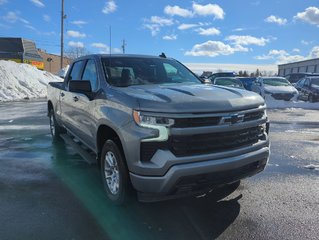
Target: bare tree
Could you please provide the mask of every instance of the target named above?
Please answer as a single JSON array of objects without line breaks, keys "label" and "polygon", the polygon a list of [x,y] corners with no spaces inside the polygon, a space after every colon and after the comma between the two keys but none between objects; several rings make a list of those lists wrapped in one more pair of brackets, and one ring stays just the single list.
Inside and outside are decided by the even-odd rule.
[{"label": "bare tree", "polygon": [[77,58],[83,56],[90,54],[90,53],[86,48],[82,47],[70,47],[66,50],[65,51],[65,56],[70,59],[72,59],[72,60]]}]

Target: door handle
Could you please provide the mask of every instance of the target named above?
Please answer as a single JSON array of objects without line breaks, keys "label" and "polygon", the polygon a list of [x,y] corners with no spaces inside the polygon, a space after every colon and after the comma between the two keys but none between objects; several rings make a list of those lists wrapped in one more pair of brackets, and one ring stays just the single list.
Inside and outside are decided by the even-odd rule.
[{"label": "door handle", "polygon": [[76,96],[73,97],[74,102],[76,102],[80,99]]},{"label": "door handle", "polygon": [[64,97],[65,95],[62,91],[60,94],[61,97]]}]

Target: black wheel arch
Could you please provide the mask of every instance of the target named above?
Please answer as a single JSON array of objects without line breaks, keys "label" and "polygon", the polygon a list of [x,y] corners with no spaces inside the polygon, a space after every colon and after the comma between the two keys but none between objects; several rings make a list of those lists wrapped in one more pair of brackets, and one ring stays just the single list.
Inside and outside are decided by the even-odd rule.
[{"label": "black wheel arch", "polygon": [[97,152],[98,166],[100,166],[100,158],[102,150],[104,144],[107,140],[111,140],[115,142],[120,150],[124,158],[124,160],[127,166],[127,164],[125,154],[121,139],[115,130],[107,125],[103,124],[98,127],[98,128],[96,136],[96,148]]}]

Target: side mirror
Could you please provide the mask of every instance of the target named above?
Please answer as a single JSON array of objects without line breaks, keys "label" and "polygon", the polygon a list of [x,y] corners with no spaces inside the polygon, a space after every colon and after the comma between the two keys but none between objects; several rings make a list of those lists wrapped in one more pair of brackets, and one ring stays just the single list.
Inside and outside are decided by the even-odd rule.
[{"label": "side mirror", "polygon": [[71,92],[84,93],[91,93],[92,91],[91,82],[87,80],[72,80],[70,81],[69,82],[69,91]]}]

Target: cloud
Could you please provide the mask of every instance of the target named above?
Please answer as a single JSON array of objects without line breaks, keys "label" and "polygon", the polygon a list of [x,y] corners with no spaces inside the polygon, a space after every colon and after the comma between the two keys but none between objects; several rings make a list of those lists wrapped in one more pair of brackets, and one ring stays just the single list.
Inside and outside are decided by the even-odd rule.
[{"label": "cloud", "polygon": [[233,71],[238,72],[243,70],[247,70],[249,72],[255,72],[257,68],[261,71],[273,72],[271,73],[275,74],[278,70],[278,69],[277,65],[273,64],[247,64],[227,63],[228,64],[222,63],[186,63],[184,62],[182,63],[194,72],[200,74],[204,71],[210,71],[217,72],[221,70],[226,71]]},{"label": "cloud", "polygon": [[44,7],[46,6],[41,2],[43,1],[39,0],[30,0],[30,2],[32,2],[35,6],[43,8]]},{"label": "cloud", "polygon": [[47,22],[50,22],[51,21],[51,17],[48,15],[44,14],[43,16],[43,20]]},{"label": "cloud", "polygon": [[67,36],[75,38],[84,38],[87,36],[85,35],[87,34],[76,31],[71,30],[67,31]]},{"label": "cloud", "polygon": [[71,24],[75,25],[79,27],[81,27],[83,25],[87,24],[87,22],[82,20],[74,20],[76,21],[71,21]]},{"label": "cloud", "polygon": [[150,30],[152,36],[156,36],[159,32],[162,27],[167,26],[173,25],[174,23],[173,19],[164,18],[157,16],[151,16],[151,18],[149,19],[144,19],[144,22],[143,27]]},{"label": "cloud", "polygon": [[214,16],[215,19],[224,19],[225,14],[224,11],[219,5],[215,4],[200,5],[200,4],[193,2],[192,7],[195,14],[202,16]]},{"label": "cloud", "polygon": [[152,16],[150,20],[151,23],[160,25],[161,26],[169,26],[174,24],[174,23],[173,19],[169,19],[156,16]]},{"label": "cloud", "polygon": [[270,40],[271,39],[262,38],[264,37],[258,38],[253,36],[247,35],[242,36],[236,35],[231,35],[226,38],[226,40],[231,42],[232,44],[239,45],[250,45],[265,46]]},{"label": "cloud", "polygon": [[178,28],[180,30],[185,30],[197,27],[204,26],[208,26],[212,24],[210,23],[206,23],[198,22],[200,23],[196,23],[186,24],[184,23],[179,25]]},{"label": "cloud", "polygon": [[301,40],[301,44],[304,45],[309,45],[313,43],[313,41],[311,41]]},{"label": "cloud", "polygon": [[315,48],[314,46],[310,52],[309,56],[307,57],[312,58],[319,58],[319,46],[315,46]]},{"label": "cloud", "polygon": [[18,12],[14,12],[10,11],[4,16],[3,17],[3,18],[6,22],[11,23],[17,23],[15,22],[19,21],[25,24],[29,24],[29,21],[26,20],[19,16],[21,14]]},{"label": "cloud", "polygon": [[221,55],[230,55],[235,53],[236,52],[246,52],[250,51],[248,49],[241,46],[231,46],[219,41],[208,41],[201,44],[197,44],[192,47],[191,51],[186,51],[185,54],[187,56],[204,56],[215,57]]},{"label": "cloud", "polygon": [[278,50],[274,49],[269,51],[268,54],[260,56],[256,56],[255,59],[260,60],[268,60],[272,59],[275,60],[276,64],[281,64],[293,62],[305,60],[306,58],[306,57],[299,55],[292,55],[287,52],[288,51],[282,50]]},{"label": "cloud", "polygon": [[220,35],[221,31],[220,33],[220,30],[217,29],[213,27],[211,28],[206,28],[208,29],[200,28],[195,30],[201,35],[207,36]]},{"label": "cloud", "polygon": [[180,24],[178,27],[179,30],[185,30],[196,27],[199,25],[197,24]]},{"label": "cloud", "polygon": [[[110,53],[110,47],[103,43],[97,42],[98,43],[93,43],[92,42],[91,47],[99,49],[99,53],[103,54]],[[112,53],[121,53],[121,50],[118,48],[113,48],[112,51]]]},{"label": "cloud", "polygon": [[103,7],[102,11],[104,14],[108,14],[116,11],[117,7],[116,3],[112,0],[107,0],[109,1],[106,1],[104,8]]},{"label": "cloud", "polygon": [[164,8],[164,13],[171,16],[189,17],[192,17],[193,15],[192,11],[182,8],[178,6],[171,6],[169,5]]},{"label": "cloud", "polygon": [[69,47],[80,48],[84,48],[84,46],[83,42],[78,41],[78,42],[73,41],[69,41],[68,44]]},{"label": "cloud", "polygon": [[170,35],[163,36],[163,38],[161,39],[166,40],[176,40],[177,39],[177,35],[172,34]]},{"label": "cloud", "polygon": [[11,11],[9,12],[4,16],[3,17],[4,20],[10,23],[16,23],[14,22],[18,21],[19,18],[18,15],[14,12]]},{"label": "cloud", "polygon": [[246,30],[243,28],[236,28],[231,31],[235,32],[240,32]]},{"label": "cloud", "polygon": [[296,48],[295,48],[291,51],[294,52],[300,52],[300,49]]},{"label": "cloud", "polygon": [[287,23],[287,19],[274,16],[275,15],[272,15],[268,17],[265,19],[265,22],[278,24],[279,25],[285,25]]},{"label": "cloud", "polygon": [[319,26],[319,8],[315,7],[307,7],[304,12],[299,12],[295,17],[294,15],[294,19],[300,20],[308,23],[311,24]]},{"label": "cloud", "polygon": [[38,30],[34,27],[31,25],[24,25],[25,27],[32,30],[36,32],[38,32]]}]

